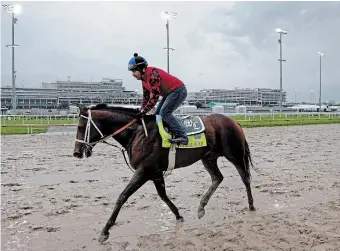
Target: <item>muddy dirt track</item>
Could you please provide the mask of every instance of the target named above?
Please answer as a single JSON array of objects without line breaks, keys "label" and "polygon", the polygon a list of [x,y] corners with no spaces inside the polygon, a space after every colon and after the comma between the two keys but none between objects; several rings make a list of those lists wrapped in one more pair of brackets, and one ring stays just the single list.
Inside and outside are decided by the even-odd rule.
[{"label": "muddy dirt track", "polygon": [[236,170],[227,160],[220,158],[219,165],[225,178],[206,207],[206,214],[201,220],[197,220],[197,210],[201,196],[210,186],[210,178],[200,162],[189,167],[174,171],[166,180],[166,187],[169,196],[178,207],[185,220],[183,224],[176,224],[174,216],[158,196],[153,184],[149,182],[134,194],[123,207],[113,228],[109,240],[104,244],[100,244],[96,241],[100,231],[111,213],[118,195],[126,185],[132,175],[118,150],[106,145],[98,145],[94,150],[94,156],[88,159],[79,160],[73,157],[74,135],[40,135],[6,136],[1,138],[2,176],[1,193],[2,197],[1,242],[1,250],[5,251],[14,250],[18,251],[29,250],[43,251],[58,250],[97,250],[101,251],[118,250],[262,250],[340,250],[340,124],[328,125],[244,129],[248,140],[257,172],[253,171],[252,189],[257,212],[249,212],[245,188]]}]

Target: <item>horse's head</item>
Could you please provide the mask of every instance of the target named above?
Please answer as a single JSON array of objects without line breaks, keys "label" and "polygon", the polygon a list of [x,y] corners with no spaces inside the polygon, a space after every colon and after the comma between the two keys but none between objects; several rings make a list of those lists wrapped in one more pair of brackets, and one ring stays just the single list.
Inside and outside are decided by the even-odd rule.
[{"label": "horse's head", "polygon": [[90,109],[88,108],[82,108],[80,109],[78,126],[77,129],[76,139],[73,156],[78,158],[89,157],[92,155],[92,150],[95,145],[108,137],[111,137],[117,134],[121,134],[124,130],[132,125],[137,120],[133,120],[135,116],[139,111],[138,109],[127,108],[121,107],[110,107],[105,104],[99,104],[94,107]]},{"label": "horse's head", "polygon": [[87,108],[80,108],[79,119],[76,136],[76,140],[74,150],[73,156],[79,158],[83,158],[83,156],[90,157],[92,154],[92,150],[96,143],[104,136],[102,121],[95,116],[94,115],[95,111]]}]

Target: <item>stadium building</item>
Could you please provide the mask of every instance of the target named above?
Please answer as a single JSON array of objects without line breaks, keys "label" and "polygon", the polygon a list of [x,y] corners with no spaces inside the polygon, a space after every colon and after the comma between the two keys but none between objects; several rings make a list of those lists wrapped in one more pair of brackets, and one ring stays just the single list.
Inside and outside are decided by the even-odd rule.
[{"label": "stadium building", "polygon": [[[134,91],[128,91],[123,87],[123,83],[121,79],[114,79],[104,78],[101,82],[67,81],[59,81],[46,83],[42,83],[42,88],[30,88],[16,87],[16,97],[17,109],[28,109],[32,108],[49,109],[56,109],[62,104],[74,105],[81,104],[87,105],[101,103],[124,104],[140,104],[142,100],[141,95]],[[1,87],[1,107],[10,109],[12,105],[12,87]]]},{"label": "stadium building", "polygon": [[[272,106],[279,105],[280,99],[280,89],[258,88],[253,89],[247,88],[244,89],[236,88],[234,89],[204,89],[197,92],[188,93],[187,101],[191,104],[194,104],[198,102],[204,104],[209,104],[210,102],[227,103],[236,103],[240,105],[255,106]],[[282,103],[285,104],[286,100],[286,92],[282,91]]]},{"label": "stadium building", "polygon": [[[81,104],[86,105],[102,103],[115,104],[127,104],[140,105],[142,101],[142,97],[140,93],[126,90],[121,79],[103,78],[100,82],[84,81],[71,81],[69,77],[66,81],[47,82],[42,83],[40,88],[32,88],[16,87],[16,93],[17,109],[29,109],[33,108],[44,109],[56,109],[63,105],[76,105]],[[236,89],[204,89],[197,92],[189,92],[186,101],[193,105],[197,103],[208,104],[212,102],[230,104],[252,106],[275,106],[279,105],[280,95],[280,89],[259,88],[251,89],[248,88],[244,89],[234,88]],[[1,107],[11,109],[12,105],[12,87],[1,87]],[[286,101],[286,92],[282,92],[284,105]]]}]

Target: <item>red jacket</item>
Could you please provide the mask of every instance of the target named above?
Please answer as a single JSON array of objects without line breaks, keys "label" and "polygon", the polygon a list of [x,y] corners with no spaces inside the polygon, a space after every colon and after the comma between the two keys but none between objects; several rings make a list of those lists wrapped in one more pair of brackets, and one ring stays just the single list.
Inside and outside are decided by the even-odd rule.
[{"label": "red jacket", "polygon": [[[141,108],[144,112],[147,112],[154,107],[158,100],[159,96],[161,96],[164,98],[171,92],[176,89],[185,85],[182,81],[163,70],[155,67],[147,67],[142,79],[143,91],[143,100]],[[151,96],[152,93],[152,98]]]}]

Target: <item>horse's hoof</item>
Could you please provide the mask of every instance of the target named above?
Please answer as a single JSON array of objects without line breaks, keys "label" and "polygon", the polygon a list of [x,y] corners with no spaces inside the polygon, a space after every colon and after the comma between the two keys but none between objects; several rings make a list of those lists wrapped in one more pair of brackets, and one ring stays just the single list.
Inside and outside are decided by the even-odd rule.
[{"label": "horse's hoof", "polygon": [[99,239],[98,237],[98,242],[102,243],[106,241],[109,237],[109,234],[100,234]]},{"label": "horse's hoof", "polygon": [[205,215],[205,211],[202,207],[202,209],[199,209],[198,212],[198,219],[200,219]]},{"label": "horse's hoof", "polygon": [[179,222],[184,222],[184,218],[181,216],[177,217],[176,216],[176,221]]},{"label": "horse's hoof", "polygon": [[249,207],[250,211],[256,211],[255,207],[252,205],[250,206]]}]

